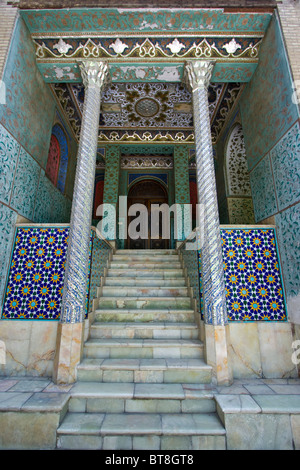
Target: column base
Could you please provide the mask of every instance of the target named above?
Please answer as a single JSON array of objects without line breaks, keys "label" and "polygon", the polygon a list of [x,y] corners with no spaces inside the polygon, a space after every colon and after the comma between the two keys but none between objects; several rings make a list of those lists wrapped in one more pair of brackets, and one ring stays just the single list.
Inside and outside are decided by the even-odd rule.
[{"label": "column base", "polygon": [[232,369],[229,358],[228,347],[230,343],[229,338],[229,326],[205,324],[205,352],[206,356],[205,358],[208,365],[212,366],[213,370],[213,381],[220,385],[231,385],[233,381],[233,376]]},{"label": "column base", "polygon": [[77,378],[76,369],[77,364],[79,363],[82,357],[84,327],[84,323],[59,323],[57,332],[56,351],[53,370],[53,382],[57,384],[70,384],[75,382]]}]

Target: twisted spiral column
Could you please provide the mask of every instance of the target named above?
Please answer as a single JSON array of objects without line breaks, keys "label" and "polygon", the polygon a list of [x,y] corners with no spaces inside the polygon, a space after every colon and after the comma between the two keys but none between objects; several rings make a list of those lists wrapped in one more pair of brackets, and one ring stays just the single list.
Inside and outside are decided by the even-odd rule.
[{"label": "twisted spiral column", "polygon": [[226,305],[226,300],[223,263],[217,197],[215,176],[208,101],[208,89],[214,64],[208,61],[188,61],[185,67],[185,76],[187,85],[191,88],[193,95],[193,106],[196,155],[198,202],[201,206],[203,216],[200,219],[201,264],[203,288],[204,316],[205,323],[215,325],[224,325],[228,323]]},{"label": "twisted spiral column", "polygon": [[101,90],[107,77],[107,64],[103,62],[85,61],[79,64],[85,89],[85,93],[80,138],[77,159],[77,165],[75,179],[68,246],[60,322],[65,323],[75,323],[82,322],[84,318],[86,301],[86,293],[88,274],[89,250],[95,171],[99,122]]}]

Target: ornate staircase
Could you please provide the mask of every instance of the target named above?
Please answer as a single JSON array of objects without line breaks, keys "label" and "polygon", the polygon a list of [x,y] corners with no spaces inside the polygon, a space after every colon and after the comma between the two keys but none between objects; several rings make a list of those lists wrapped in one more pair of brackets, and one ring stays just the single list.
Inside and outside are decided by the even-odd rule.
[{"label": "ornate staircase", "polygon": [[78,368],[78,381],[72,388],[68,411],[57,431],[57,447],[63,449],[98,449],[125,450],[129,449],[170,450],[225,449],[225,431],[217,414],[211,383],[211,368],[203,361],[203,345],[199,337],[190,289],[187,285],[176,250],[120,250],[113,256],[95,314],[95,320],[91,327],[90,336],[84,346],[83,359]]}]

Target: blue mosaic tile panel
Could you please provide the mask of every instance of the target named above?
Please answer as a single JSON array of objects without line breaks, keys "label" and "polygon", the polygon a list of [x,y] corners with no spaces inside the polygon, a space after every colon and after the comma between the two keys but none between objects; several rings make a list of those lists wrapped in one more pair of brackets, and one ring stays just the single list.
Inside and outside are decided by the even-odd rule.
[{"label": "blue mosaic tile panel", "polygon": [[236,229],[232,230],[222,229],[221,233],[223,253],[225,281],[227,300],[228,317],[229,321],[283,321],[287,319],[283,289],[276,244],[275,233],[274,229]]},{"label": "blue mosaic tile panel", "polygon": [[7,319],[29,319],[54,320],[59,319],[64,278],[65,262],[68,239],[69,227],[55,228],[31,228],[19,228],[16,235],[10,270],[2,314],[2,318]]},{"label": "blue mosaic tile panel", "polygon": [[[61,301],[64,282],[65,265],[69,231],[68,227],[21,227],[17,229],[2,313],[2,319],[56,320],[60,318]],[[92,230],[90,242],[89,276],[87,286],[86,313],[87,317],[92,301],[96,296],[97,287],[100,286],[100,279],[107,264],[111,248],[105,241],[97,238]]]}]

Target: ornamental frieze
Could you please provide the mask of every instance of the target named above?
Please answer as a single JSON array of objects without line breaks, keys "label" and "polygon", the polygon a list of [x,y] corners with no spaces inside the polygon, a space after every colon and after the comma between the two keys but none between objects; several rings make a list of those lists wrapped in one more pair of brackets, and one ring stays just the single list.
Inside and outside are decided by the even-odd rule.
[{"label": "ornamental frieze", "polygon": [[59,60],[64,61],[68,60],[97,58],[98,59],[113,60],[118,59],[129,60],[145,59],[149,60],[170,59],[174,60],[199,59],[213,59],[228,60],[232,59],[247,60],[257,59],[259,54],[259,50],[262,39],[259,37],[187,37],[163,37],[147,38],[143,37],[121,38],[116,38],[64,37],[34,37],[33,41],[36,51],[36,56],[38,60]]}]

